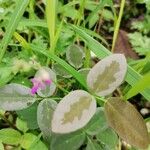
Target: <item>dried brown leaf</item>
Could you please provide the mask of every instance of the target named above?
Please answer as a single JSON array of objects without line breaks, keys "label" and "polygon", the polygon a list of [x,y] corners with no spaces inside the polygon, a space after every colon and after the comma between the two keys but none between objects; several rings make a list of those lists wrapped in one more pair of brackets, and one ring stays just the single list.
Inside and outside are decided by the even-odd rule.
[{"label": "dried brown leaf", "polygon": [[114,50],[115,53],[122,53],[127,57],[133,58],[134,59],[138,59],[139,58],[137,53],[133,51],[130,44],[128,39],[127,32],[123,30],[119,30],[118,36],[116,42]]},{"label": "dried brown leaf", "polygon": [[144,149],[147,148],[150,143],[150,139],[146,126],[142,117],[139,113],[135,108],[135,107],[128,102],[123,100],[119,98],[111,98],[106,102],[105,107],[105,111],[106,117],[110,126],[116,131],[121,138],[131,145],[135,146],[135,147]]}]

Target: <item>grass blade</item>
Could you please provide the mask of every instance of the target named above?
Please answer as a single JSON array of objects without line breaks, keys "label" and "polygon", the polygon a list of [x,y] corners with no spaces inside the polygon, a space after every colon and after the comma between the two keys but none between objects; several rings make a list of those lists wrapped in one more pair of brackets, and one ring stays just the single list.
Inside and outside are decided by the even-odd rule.
[{"label": "grass blade", "polygon": [[135,84],[129,91],[126,95],[127,100],[128,99],[134,96],[140,92],[138,91],[142,91],[147,88],[150,87],[150,83],[149,85],[150,81],[150,73],[149,73],[145,75],[144,74],[143,78],[136,83]]},{"label": "grass blade", "polygon": [[29,2],[29,0],[19,0],[15,3],[17,4],[13,14],[12,15],[9,22],[7,27],[6,28],[6,32],[1,42],[1,45],[0,50],[1,48],[0,55],[0,63],[5,53],[8,43],[9,43],[14,32],[17,27],[18,24],[27,6]]},{"label": "grass blade", "polygon": [[50,46],[51,44],[50,50],[53,54],[54,53],[55,45],[54,47],[55,36],[55,32],[56,18],[56,6],[57,0],[47,0],[46,3],[46,15],[49,32],[50,38]]},{"label": "grass blade", "polygon": [[[81,29],[78,27],[73,25],[69,25],[69,27],[70,27],[84,40],[87,44],[87,45],[91,51],[93,51],[97,57],[101,59],[111,54],[112,53],[101,44],[97,41],[91,37]],[[126,80],[131,86],[134,86],[136,82],[137,82],[143,77],[131,67],[128,64],[128,71],[126,77],[125,81]],[[140,93],[148,100],[150,100],[150,90],[146,89]]]}]

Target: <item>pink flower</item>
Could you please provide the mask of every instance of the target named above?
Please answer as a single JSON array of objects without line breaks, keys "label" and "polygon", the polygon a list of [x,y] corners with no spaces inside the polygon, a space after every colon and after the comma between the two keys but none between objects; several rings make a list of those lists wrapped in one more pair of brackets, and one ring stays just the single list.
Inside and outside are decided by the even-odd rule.
[{"label": "pink flower", "polygon": [[39,74],[37,75],[32,79],[31,80],[31,81],[33,84],[31,91],[32,94],[35,95],[33,94],[38,93],[36,92],[40,89],[44,90],[46,87],[46,86],[51,84],[52,82],[52,80],[51,80],[49,75],[48,72],[47,72],[44,70],[39,70],[41,71],[37,73]]}]

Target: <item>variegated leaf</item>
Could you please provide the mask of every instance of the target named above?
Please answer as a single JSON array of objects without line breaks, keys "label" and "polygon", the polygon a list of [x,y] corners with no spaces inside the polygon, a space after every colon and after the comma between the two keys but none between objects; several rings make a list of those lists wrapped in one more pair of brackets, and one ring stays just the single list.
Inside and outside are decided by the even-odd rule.
[{"label": "variegated leaf", "polygon": [[43,89],[38,89],[37,93],[38,93],[39,96],[44,97],[48,97],[54,94],[55,90],[56,90],[56,86],[54,82],[56,82],[56,75],[50,68],[46,67],[42,67],[40,70],[39,69],[35,75],[35,78],[37,78],[41,76],[41,74],[45,73],[43,72],[48,72],[49,76],[49,77],[52,81],[53,82],[49,85],[45,85],[47,86]]},{"label": "variegated leaf", "polygon": [[12,83],[7,85],[6,85],[0,88],[0,109],[6,110],[9,111],[20,110],[26,108],[30,106],[35,102],[36,98],[31,95],[31,89],[27,87],[20,84]]},{"label": "variegated leaf", "polygon": [[76,68],[80,68],[83,64],[82,63],[83,57],[84,59],[84,55],[83,51],[79,46],[75,45],[71,45],[68,49],[66,53],[66,57],[68,62],[74,67]]},{"label": "variegated leaf", "polygon": [[57,106],[55,111],[54,112],[52,122],[52,131],[56,133],[67,133],[75,131],[85,126],[90,120],[94,114],[96,110],[96,102],[94,98],[90,94],[85,91],[81,90],[77,90],[72,92],[71,92],[61,100],[59,104]]},{"label": "variegated leaf", "polygon": [[142,117],[139,113],[135,108],[135,107],[128,102],[123,100],[119,98],[111,98],[106,102],[105,107],[105,111],[106,117],[110,126],[117,132],[120,137],[128,143],[138,148],[145,149],[147,148],[150,143],[150,139],[146,126]]},{"label": "variegated leaf", "polygon": [[114,54],[112,55],[107,57],[103,59],[92,68],[89,73],[87,77],[87,84],[90,90],[100,96],[105,96],[113,92],[122,82],[125,76],[127,69],[127,65],[125,57],[123,54]]}]

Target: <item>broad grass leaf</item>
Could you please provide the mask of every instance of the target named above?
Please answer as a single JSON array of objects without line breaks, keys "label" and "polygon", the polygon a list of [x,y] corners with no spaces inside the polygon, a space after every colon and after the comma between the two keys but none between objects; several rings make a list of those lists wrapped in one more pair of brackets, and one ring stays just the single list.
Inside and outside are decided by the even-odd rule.
[{"label": "broad grass leaf", "polygon": [[135,84],[128,92],[126,96],[127,100],[128,99],[134,96],[139,93],[139,92],[144,90],[145,89],[150,87],[150,73],[147,74],[142,77],[142,79],[141,79],[136,83]]},{"label": "broad grass leaf", "polygon": [[53,113],[57,105],[57,102],[51,99],[45,99],[41,101],[38,106],[37,113],[37,119],[39,127],[43,134],[44,138],[48,140],[51,136],[51,122]]},{"label": "broad grass leaf", "polygon": [[85,91],[81,90],[78,90],[71,92],[61,100],[59,104],[57,106],[55,111],[54,112],[52,122],[52,131],[56,133],[69,133],[77,130],[85,126],[90,120],[96,111],[96,102],[94,98],[90,94]]},{"label": "broad grass leaf", "polygon": [[1,129],[0,132],[0,140],[5,144],[18,145],[20,143],[21,137],[21,133],[19,131],[9,128],[4,128],[6,129]]},{"label": "broad grass leaf", "polygon": [[74,67],[78,69],[79,68],[83,65],[82,63],[83,57],[84,59],[84,55],[83,51],[79,46],[75,45],[70,45],[72,46],[69,46],[68,50],[66,52],[66,57],[68,62]]},{"label": "broad grass leaf", "polygon": [[81,131],[78,131],[73,133],[67,134],[57,135],[53,135],[50,147],[51,150],[76,150],[80,148],[80,147],[84,142],[86,138],[86,137],[85,133]]},{"label": "broad grass leaf", "polygon": [[53,82],[49,85],[46,85],[46,88],[42,89],[38,89],[37,93],[38,93],[39,96],[44,97],[48,97],[54,94],[54,93],[56,89],[56,83],[55,85],[56,80],[56,76],[55,72],[53,72],[50,68],[46,67],[43,67],[39,69],[35,75],[35,78],[39,78],[43,73],[44,71],[47,72],[48,72],[49,76],[52,81]]},{"label": "broad grass leaf", "polygon": [[20,84],[12,83],[7,85],[6,85],[0,88],[0,109],[6,110],[9,111],[20,110],[26,108],[30,106],[35,102],[36,98],[31,95],[31,89],[27,87]]},{"label": "broad grass leaf", "polygon": [[119,98],[111,98],[106,102],[105,107],[105,111],[106,117],[110,126],[116,131],[121,138],[131,145],[135,146],[135,147],[143,149],[147,148],[150,143],[150,139],[146,126],[142,117],[135,108],[135,107],[128,102],[123,100]]},{"label": "broad grass leaf", "polygon": [[110,128],[105,129],[104,131],[100,132],[96,135],[96,137],[104,146],[107,150],[115,150],[118,143],[119,142],[117,134]]},{"label": "broad grass leaf", "polygon": [[84,129],[85,132],[90,135],[97,135],[95,134],[100,133],[108,128],[108,124],[104,113],[104,108],[102,107],[98,107],[95,114],[94,115],[90,121],[86,126]]},{"label": "broad grass leaf", "polygon": [[48,150],[48,149],[44,143],[40,140],[37,141],[38,137],[35,135],[31,133],[25,133],[22,137],[21,143],[20,143],[22,148],[25,149],[31,150],[30,146],[31,148],[32,146],[32,150],[39,150],[37,149],[42,150]]},{"label": "broad grass leaf", "polygon": [[18,0],[16,5],[16,9],[15,7],[14,11],[9,19],[9,21],[7,25],[5,34],[1,42],[2,43],[0,47],[1,51],[0,52],[0,63],[5,53],[7,47],[9,43],[14,32],[17,27],[22,16],[25,11],[26,8],[29,2],[29,0]]},{"label": "broad grass leaf", "polygon": [[100,96],[105,96],[112,93],[122,82],[124,79],[127,69],[126,59],[125,59],[124,55],[120,54],[114,54],[112,55],[107,57],[103,59],[94,66],[90,71],[87,77],[87,84],[90,90]]}]

